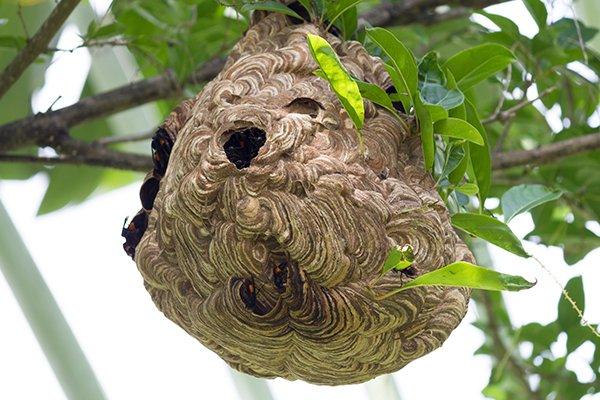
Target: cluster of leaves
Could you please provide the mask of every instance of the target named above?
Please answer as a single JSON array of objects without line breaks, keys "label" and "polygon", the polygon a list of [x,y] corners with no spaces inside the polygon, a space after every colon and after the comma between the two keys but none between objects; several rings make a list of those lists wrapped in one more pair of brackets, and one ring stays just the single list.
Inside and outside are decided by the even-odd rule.
[{"label": "cluster of leaves", "polygon": [[[588,122],[598,105],[598,87],[597,54],[584,46],[595,31],[568,17],[546,26],[546,8],[540,1],[525,2],[541,30],[532,40],[523,36],[513,22],[501,16],[479,12],[499,27],[500,31],[483,33],[485,43],[459,51],[442,62],[438,52],[429,50],[417,62],[412,53],[392,32],[379,28],[366,29],[366,44],[384,59],[396,93],[388,94],[383,89],[350,76],[324,39],[308,35],[308,43],[320,68],[316,74],[329,81],[360,134],[363,123],[363,101],[370,100],[397,115],[392,103],[402,102],[402,111],[414,115],[419,122],[425,165],[436,177],[438,190],[453,214],[452,222],[455,227],[473,236],[483,239],[519,256],[528,257],[520,241],[503,222],[495,218],[491,210],[503,215],[507,223],[518,214],[531,211],[536,227],[527,237],[549,244],[563,246],[567,262],[573,263],[598,246],[600,238],[585,227],[585,220],[598,220],[598,197],[589,190],[598,180],[599,157],[595,154],[573,158],[529,171],[533,178],[520,185],[493,185],[491,177],[491,149],[516,148],[530,144],[539,145],[592,132]],[[584,326],[568,296],[581,308],[585,305],[581,277],[570,281],[559,304],[558,320],[544,326],[534,322],[514,331],[500,299],[493,308],[503,312],[512,336],[508,343],[528,341],[534,344],[532,355],[522,361],[528,371],[517,370],[507,379],[502,379],[502,371],[506,366],[506,354],[497,354],[498,345],[485,345],[480,352],[496,356],[495,368],[485,394],[498,399],[513,398],[533,393],[578,399],[585,394],[599,392],[598,385],[579,381],[575,373],[565,368],[567,356],[588,340],[597,348],[590,364],[595,376],[599,373],[600,352],[598,335],[593,333],[594,327]],[[518,290],[532,286],[520,277],[509,276],[464,262],[456,262],[416,278],[385,295],[390,296],[412,287],[427,285],[465,286],[489,290]],[[530,87],[552,95],[539,99],[549,109],[558,105],[565,125],[563,131],[555,135],[539,109],[526,96]],[[391,249],[382,273],[394,269],[402,271],[411,264],[400,248]],[[558,358],[550,349],[561,333],[567,334],[567,355]],[[589,78],[575,71],[572,62],[582,61],[596,76]],[[491,85],[502,85],[499,98],[491,102],[479,101],[490,94]],[[498,209],[484,209],[485,199],[490,195],[501,197]],[[520,130],[533,124],[539,124],[533,135],[516,134],[510,131],[511,126]],[[533,379],[540,378],[540,384],[532,390],[527,377],[516,377],[527,373]],[[490,115],[486,121],[493,136],[489,139],[479,113]],[[564,90],[550,91],[551,85],[565,81]],[[522,171],[508,171],[507,177],[522,176]],[[504,79],[498,74],[508,67],[509,71]],[[572,124],[577,124],[579,132],[573,131]],[[468,198],[476,194],[478,202]]]},{"label": "cluster of leaves", "polygon": [[228,50],[247,27],[246,22],[227,15],[226,7],[212,0],[161,1],[157,0],[136,0],[132,1],[114,1],[112,7],[113,22],[101,24],[94,21],[89,25],[85,39],[87,43],[109,42],[119,40],[125,43],[130,51],[134,54],[144,74],[150,76],[161,73],[166,69],[172,69],[180,79],[184,79],[203,62]]},{"label": "cluster of leaves", "polygon": [[[382,28],[369,28],[366,36],[380,49],[387,59],[385,66],[394,84],[394,93],[389,94],[384,89],[352,77],[346,70],[333,49],[324,38],[308,34],[308,44],[319,67],[317,74],[328,81],[355,125],[362,146],[361,130],[364,122],[364,98],[382,106],[400,118],[393,105],[394,100],[402,103],[401,109],[415,114],[419,122],[423,147],[425,167],[433,172],[437,180],[438,191],[454,212],[452,222],[454,226],[472,235],[480,237],[520,256],[528,257],[520,242],[503,222],[483,213],[467,213],[469,202],[468,195],[459,191],[468,186],[470,193],[478,193],[481,205],[489,189],[491,169],[490,153],[485,137],[485,133],[474,106],[464,94],[466,90],[507,67],[514,59],[512,53],[501,45],[487,44],[464,50],[440,65],[437,54],[433,52],[427,53],[417,65],[411,52],[390,32]],[[412,281],[419,286],[422,280],[428,284],[453,284],[459,286],[516,290],[531,287],[528,281],[515,277],[511,280],[492,271],[485,275],[475,266],[468,263],[455,263]],[[495,275],[497,281],[506,285],[489,285],[489,279]],[[454,273],[463,267],[464,274]],[[404,285],[395,292],[405,289],[409,285]],[[393,251],[390,258],[395,256]]]},{"label": "cluster of leaves", "polygon": [[[579,316],[563,296],[557,303],[557,319],[547,324],[532,322],[515,329],[506,311],[501,297],[495,293],[484,293],[487,298],[477,297],[481,317],[474,325],[486,334],[485,342],[475,353],[494,357],[500,361],[495,364],[491,374],[490,381],[483,393],[488,397],[500,400],[515,398],[523,398],[524,393],[530,398],[551,398],[570,400],[578,400],[587,394],[600,393],[600,337],[592,333],[588,327],[581,325]],[[571,278],[566,286],[566,290],[578,305],[585,311],[585,299],[582,276]],[[591,374],[578,375],[568,367],[567,360],[586,363]],[[536,384],[529,394],[524,384],[523,377],[528,377]],[[583,346],[587,348],[588,357],[576,352]],[[484,302],[489,305],[488,310],[483,306]],[[501,341],[504,345],[499,347],[497,341]],[[595,349],[588,353],[591,346]],[[538,397],[530,393],[539,393]],[[493,316],[488,315],[493,312]]]}]

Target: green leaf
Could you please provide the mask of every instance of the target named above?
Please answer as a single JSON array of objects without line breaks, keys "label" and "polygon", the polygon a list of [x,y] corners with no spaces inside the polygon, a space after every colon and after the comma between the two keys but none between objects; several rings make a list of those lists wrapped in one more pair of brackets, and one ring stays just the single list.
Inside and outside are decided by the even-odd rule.
[{"label": "green leaf", "polygon": [[[425,109],[426,108],[430,115],[432,122],[432,123],[448,118],[449,115],[447,110],[443,107],[439,105],[429,104],[424,104]],[[418,96],[421,103],[424,101],[420,99],[420,96]]]},{"label": "green leaf", "polygon": [[[569,301],[562,295],[558,303],[558,322],[562,329],[566,331],[571,327],[580,325],[580,318]],[[570,279],[565,288],[571,298],[578,306],[582,312],[585,310],[585,299],[582,276],[578,276]]]},{"label": "green leaf", "polygon": [[413,54],[397,39],[395,35],[383,28],[368,28],[367,33],[369,37],[389,58],[395,70],[401,79],[397,83],[392,76],[397,90],[400,92],[404,91],[414,98],[417,91],[417,85],[418,79],[417,66],[415,62]]},{"label": "green leaf", "polygon": [[423,104],[418,95],[415,99],[415,112],[417,116],[419,124],[421,138],[421,142],[423,150],[425,167],[429,171],[431,171],[433,167],[435,156],[435,151],[434,132],[432,120],[428,110]]},{"label": "green leaf", "polygon": [[473,183],[465,183],[455,188],[455,190],[456,190],[468,195],[474,195],[478,193],[479,189],[477,185]]},{"label": "green leaf", "polygon": [[464,102],[464,95],[460,91],[453,89],[449,90],[438,84],[429,84],[424,86],[420,93],[422,100],[427,104],[431,104],[439,106],[447,110],[454,108],[460,105]]},{"label": "green leaf", "polygon": [[455,170],[463,160],[465,156],[465,151],[463,145],[455,145],[451,146],[447,149],[447,153],[444,165],[442,171],[440,175],[440,180],[445,178]]},{"label": "green leaf", "polygon": [[362,128],[364,120],[364,106],[362,97],[357,84],[349,74],[337,56],[333,49],[326,40],[317,35],[307,34],[308,45],[315,60],[319,66],[327,81],[328,81],[358,130]]},{"label": "green leaf", "polygon": [[455,77],[458,87],[463,91],[484,80],[507,67],[515,58],[514,54],[504,46],[489,43],[481,45],[461,51],[449,59],[443,66],[450,70]]},{"label": "green leaf", "polygon": [[392,269],[398,270],[402,270],[408,268],[414,261],[414,251],[411,245],[405,245],[403,246],[396,246],[391,249],[390,250],[386,259],[383,266],[382,273],[384,274]]},{"label": "green leaf", "polygon": [[506,33],[510,38],[514,40],[518,40],[520,36],[520,32],[518,26],[510,19],[501,15],[493,14],[487,12],[482,10],[479,10],[474,13],[482,15],[487,18],[500,28],[502,32]]},{"label": "green leaf", "polygon": [[274,1],[264,1],[266,2],[251,3],[247,3],[242,6],[241,10],[247,12],[257,10],[262,10],[275,12],[283,14],[297,18],[301,20],[303,18],[294,11],[285,5],[281,3]]},{"label": "green leaf", "polygon": [[426,273],[404,284],[400,287],[385,295],[387,297],[408,289],[421,286],[442,286],[465,287],[484,290],[499,291],[505,290],[510,291],[517,291],[530,288],[537,282],[530,282],[522,277],[500,273],[493,270],[472,264],[467,262],[460,261],[445,266],[436,270]]},{"label": "green leaf", "polygon": [[467,98],[465,101],[465,107],[467,119],[468,122],[477,129],[484,141],[484,145],[481,146],[470,143],[470,160],[473,171],[479,190],[480,205],[482,206],[489,192],[491,185],[491,177],[492,173],[490,149],[485,129],[481,123],[479,116],[475,107]]},{"label": "green leaf", "polygon": [[519,239],[517,238],[506,224],[492,217],[482,214],[464,213],[456,214],[451,217],[452,225],[470,234],[485,240],[514,254],[524,257],[529,257],[529,255],[524,249]]},{"label": "green leaf", "polygon": [[355,78],[354,80],[358,86],[360,93],[362,97],[367,99],[378,105],[382,106],[398,118],[400,117],[395,109],[389,96],[382,88],[377,85],[367,82],[362,81]]},{"label": "green leaf", "polygon": [[429,84],[434,84],[445,85],[447,81],[446,77],[438,63],[438,54],[434,51],[429,51],[421,60],[418,65],[418,77],[419,89]]},{"label": "green leaf", "polygon": [[482,146],[484,145],[484,141],[478,130],[470,124],[464,120],[453,118],[448,118],[443,120],[437,121],[434,125],[434,132],[441,135],[465,140]]},{"label": "green leaf", "polygon": [[[344,28],[344,36],[348,39],[356,29],[357,23],[356,5],[358,5],[362,0],[342,0],[337,3],[333,3],[334,5],[333,9],[326,11],[329,19],[329,24],[326,29],[328,31],[335,22],[340,18],[342,18],[342,25]],[[349,20],[344,20],[346,15],[350,16]]]},{"label": "green leaf", "polygon": [[437,59],[437,52],[429,52],[422,59],[418,66],[419,89],[421,98],[426,105],[435,105],[443,108],[449,110],[458,106],[464,102],[464,95],[458,90],[454,88],[447,88],[446,85],[447,80],[445,75],[439,65]]},{"label": "green leaf", "polygon": [[513,187],[505,192],[501,199],[501,204],[505,220],[507,223],[517,215],[527,211],[541,204],[558,199],[562,195],[562,191],[551,190],[542,185],[536,184],[525,184]]},{"label": "green leaf", "polygon": [[470,156],[469,151],[470,147],[469,148],[468,142],[464,147],[464,155],[455,169],[448,174],[448,179],[452,185],[456,185],[461,182],[464,176],[469,164]]},{"label": "green leaf", "polygon": [[50,182],[42,201],[37,211],[37,215],[43,215],[57,210],[70,204],[74,204],[81,203],[93,193],[101,182],[104,172],[101,168],[85,166],[76,166],[62,165],[54,168],[48,173]]},{"label": "green leaf", "polygon": [[535,21],[538,26],[541,31],[546,27],[548,15],[546,8],[544,4],[541,0],[523,0],[525,5]]}]

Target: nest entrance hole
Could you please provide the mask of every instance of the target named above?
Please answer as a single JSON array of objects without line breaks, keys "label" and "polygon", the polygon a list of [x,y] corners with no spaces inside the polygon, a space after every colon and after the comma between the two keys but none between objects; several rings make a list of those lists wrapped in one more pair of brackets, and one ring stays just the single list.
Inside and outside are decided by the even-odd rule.
[{"label": "nest entrance hole", "polygon": [[252,160],[257,156],[260,149],[266,142],[266,134],[264,130],[254,127],[249,127],[230,132],[231,135],[224,145],[224,151],[229,161],[235,165],[237,169],[241,169],[249,167]]}]

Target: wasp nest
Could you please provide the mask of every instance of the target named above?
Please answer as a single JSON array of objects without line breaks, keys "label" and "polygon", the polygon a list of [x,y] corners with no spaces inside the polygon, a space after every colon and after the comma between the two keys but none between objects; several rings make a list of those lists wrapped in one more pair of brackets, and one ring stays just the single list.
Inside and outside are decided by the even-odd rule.
[{"label": "wasp nest", "polygon": [[464,316],[470,292],[463,288],[418,287],[381,300],[377,297],[409,280],[409,275],[391,272],[380,278],[383,262],[394,245],[412,245],[415,255],[413,272],[419,275],[458,260],[472,261],[471,254],[452,229],[446,209],[423,166],[420,140],[408,116],[403,122],[366,100],[364,129],[365,153],[359,151],[357,135],[350,119],[326,81],[313,74],[317,67],[306,45],[307,33],[325,35],[353,76],[390,90],[391,82],[381,60],[370,56],[358,42],[345,42],[309,23],[296,23],[283,15],[269,14],[256,21],[233,50],[222,72],[193,99],[183,103],[159,130],[153,142],[155,168],[140,191],[144,208],[123,232],[127,240],[126,249],[133,256],[156,306],[169,318],[236,369],[260,377],[280,377],[330,385],[358,383],[395,370],[439,347]]}]

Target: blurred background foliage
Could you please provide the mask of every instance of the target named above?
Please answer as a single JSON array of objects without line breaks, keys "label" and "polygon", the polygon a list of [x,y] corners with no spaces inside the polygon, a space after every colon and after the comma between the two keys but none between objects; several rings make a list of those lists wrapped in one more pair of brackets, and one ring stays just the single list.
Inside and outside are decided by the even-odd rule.
[{"label": "blurred background foliage", "polygon": [[[599,132],[600,118],[599,106],[600,48],[600,5],[596,0],[558,1],[523,0],[537,26],[537,32],[525,32],[510,19],[490,12],[465,8],[454,2],[437,10],[436,18],[415,18],[413,22],[388,27],[418,59],[434,49],[442,61],[466,48],[486,43],[498,43],[512,50],[518,59],[511,67],[469,90],[465,95],[473,100],[484,123],[493,153],[535,149],[540,146]],[[46,110],[32,108],[32,100],[43,86],[45,74],[59,55],[74,51],[88,51],[91,58],[89,72],[81,91],[81,97],[91,96],[139,79],[151,78],[171,70],[185,89],[178,95],[85,123],[71,131],[72,136],[89,142],[105,141],[111,148],[149,154],[149,137],[157,125],[183,98],[192,96],[202,88],[203,82],[190,81],[188,77],[212,59],[224,57],[248,27],[248,14],[242,1],[227,5],[211,0],[115,0],[105,9],[82,1],[62,29],[75,29],[81,38],[70,48],[61,48],[58,43],[59,34],[0,101],[0,125]],[[476,292],[475,296],[480,318],[475,325],[485,333],[486,341],[477,353],[489,356],[494,361],[489,383],[482,394],[493,399],[580,399],[584,394],[600,393],[600,340],[582,325],[578,316],[563,297],[557,305],[557,320],[545,325],[534,323],[514,327],[500,294]],[[493,171],[492,185],[486,209],[495,214],[503,213],[498,200],[509,188],[522,184],[540,184],[564,192],[561,198],[531,210],[534,228],[525,238],[533,242],[563,248],[565,262],[572,266],[600,245],[600,150],[571,155],[541,166],[525,165]],[[36,174],[48,175],[49,186],[37,212],[41,215],[82,202],[94,195],[140,180],[140,173],[87,166],[0,163],[0,179],[27,179]],[[25,45],[28,38],[38,29],[55,5],[54,1],[18,2],[0,2],[0,70],[6,66]],[[580,381],[575,373],[566,368],[566,358],[585,343],[591,343],[594,349],[588,365],[595,375],[593,381]],[[581,276],[570,280],[566,288],[582,309],[586,303]],[[52,149],[31,146],[17,150],[19,154],[40,155],[55,154]],[[492,265],[484,248],[474,240],[473,247],[482,265]],[[567,354],[559,357],[551,345],[566,336]],[[357,2],[357,12],[360,16],[380,3],[376,1]],[[533,349],[526,356],[518,350],[524,342]],[[137,140],[119,140],[130,135],[138,136]],[[265,396],[263,387],[257,396]],[[57,101],[53,109],[62,107]]]}]

